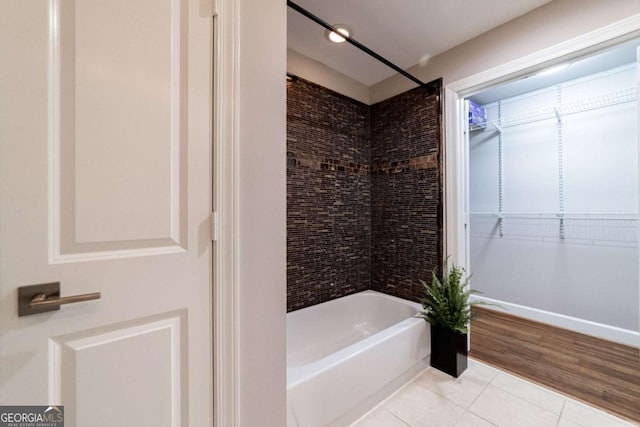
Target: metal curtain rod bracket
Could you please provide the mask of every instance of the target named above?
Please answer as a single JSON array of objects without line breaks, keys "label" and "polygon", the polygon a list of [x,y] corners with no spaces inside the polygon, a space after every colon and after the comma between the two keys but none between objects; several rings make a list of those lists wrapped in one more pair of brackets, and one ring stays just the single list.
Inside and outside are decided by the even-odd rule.
[{"label": "metal curtain rod bracket", "polygon": [[435,89],[431,85],[423,82],[417,78],[391,62],[362,44],[350,36],[345,36],[338,31],[335,27],[293,2],[289,0],[287,0],[287,6],[330,31],[340,34],[347,42],[391,68],[405,77],[416,83],[421,87],[427,88],[431,90]]}]

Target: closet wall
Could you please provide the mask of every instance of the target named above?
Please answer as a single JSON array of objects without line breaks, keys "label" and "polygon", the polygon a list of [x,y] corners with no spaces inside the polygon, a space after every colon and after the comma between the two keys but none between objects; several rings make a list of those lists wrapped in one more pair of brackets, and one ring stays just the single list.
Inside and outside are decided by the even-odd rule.
[{"label": "closet wall", "polygon": [[631,330],[638,330],[638,172],[636,78],[635,64],[622,67],[486,105],[489,122],[498,123],[499,127],[489,124],[486,129],[470,132],[469,160],[470,164],[471,266],[473,285],[487,297]]}]

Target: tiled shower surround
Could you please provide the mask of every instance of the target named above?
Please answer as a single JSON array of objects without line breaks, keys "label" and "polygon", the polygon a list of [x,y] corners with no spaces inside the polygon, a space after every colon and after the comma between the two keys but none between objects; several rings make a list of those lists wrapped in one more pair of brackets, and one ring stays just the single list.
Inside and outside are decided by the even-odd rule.
[{"label": "tiled shower surround", "polygon": [[439,101],[436,95],[427,95],[423,89],[416,89],[371,106],[371,230],[371,289],[407,299],[418,301],[424,295],[424,289],[418,279],[430,281],[431,271],[441,265],[442,255],[442,210],[439,159],[441,126]]},{"label": "tiled shower surround", "polygon": [[368,289],[370,285],[371,245],[369,153],[369,107],[302,79],[288,84],[287,117],[287,307],[289,311],[320,303],[335,298]]},{"label": "tiled shower surround", "polygon": [[303,79],[288,83],[287,114],[287,310],[292,311],[367,289],[372,289],[416,301],[423,294],[418,278],[429,279],[431,270],[441,264],[442,228],[439,158],[440,136],[440,110],[438,97],[423,89],[415,89],[372,106],[368,106]]}]

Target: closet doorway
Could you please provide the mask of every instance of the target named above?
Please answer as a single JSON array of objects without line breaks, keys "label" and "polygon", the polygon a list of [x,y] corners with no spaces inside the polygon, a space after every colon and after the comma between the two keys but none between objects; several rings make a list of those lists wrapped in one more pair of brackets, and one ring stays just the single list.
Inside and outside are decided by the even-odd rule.
[{"label": "closet doorway", "polygon": [[464,101],[466,174],[467,198],[465,205],[467,260],[474,287],[483,293],[480,299],[499,303],[509,313],[631,345],[638,337],[640,314],[638,234],[638,50],[640,40],[632,40],[588,57],[564,62],[517,80],[494,86],[468,96]]}]

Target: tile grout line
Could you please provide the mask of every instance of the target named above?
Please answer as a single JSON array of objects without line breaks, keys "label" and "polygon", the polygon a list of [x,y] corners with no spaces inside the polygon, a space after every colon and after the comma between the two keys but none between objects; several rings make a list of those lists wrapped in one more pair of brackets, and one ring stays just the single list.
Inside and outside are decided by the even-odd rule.
[{"label": "tile grout line", "polygon": [[[598,407],[577,399],[567,395],[566,403],[570,403],[574,405],[579,407],[584,410],[589,412],[593,415],[597,415],[615,423],[621,426],[640,427],[640,423],[636,421],[629,419],[623,417],[607,411]],[[578,422],[567,418],[564,419],[578,425]],[[564,412],[564,406],[563,409]]]},{"label": "tile grout line", "polygon": [[453,425],[452,427],[456,427],[460,422],[461,419],[465,417],[463,416],[469,412],[468,410],[465,410],[462,414],[460,418],[456,420],[456,421]]},{"label": "tile grout line", "polygon": [[[587,403],[568,396],[531,381],[525,378],[519,377],[508,372],[501,371],[499,372],[507,375],[550,394],[562,399],[563,403],[560,414],[556,414],[548,409],[541,406],[536,403],[529,400],[512,392],[508,389],[497,385],[493,386],[516,398],[528,403],[540,409],[558,417],[557,426],[562,418],[577,425],[577,422],[562,417],[566,406],[568,402],[573,402],[584,407],[584,409],[594,413],[595,414],[606,417],[614,421],[621,422],[630,422],[630,421]],[[491,384],[498,376],[497,374],[491,381]]]},{"label": "tile grout line", "polygon": [[427,391],[443,399],[464,410],[465,411],[467,411],[467,409],[455,402],[445,396],[442,395],[436,391],[432,390],[425,386],[419,383],[414,381],[415,379],[411,382],[413,382],[418,386]]},{"label": "tile grout line", "polygon": [[[408,383],[401,388],[404,388],[412,383],[421,388],[443,399],[457,407],[464,410],[461,415],[455,422],[454,426],[459,423],[459,422],[468,410],[462,406],[446,397],[432,390],[416,381],[416,379],[432,368],[429,366],[418,374]],[[384,406],[384,402],[392,398],[390,397],[381,402],[379,406],[385,409],[385,410],[410,427],[413,427],[393,412]],[[485,388],[487,387],[489,382],[486,383]],[[496,425],[495,424],[488,422],[492,425]]]},{"label": "tile grout line", "polygon": [[389,410],[383,406],[380,407],[402,423],[409,427],[412,427],[409,423],[404,420],[394,413]]},{"label": "tile grout line", "polygon": [[[401,418],[394,412],[386,408],[381,403],[374,409],[381,409],[403,424],[409,427],[411,427],[411,424],[410,424]],[[370,413],[374,412],[373,411],[372,409],[369,413]]]},{"label": "tile grout line", "polygon": [[419,373],[405,384],[401,386],[395,391],[380,402],[356,420],[350,426],[354,425],[366,418],[377,409],[382,409],[397,418],[405,424],[409,425],[403,420],[399,418],[390,410],[384,406],[384,403],[390,400],[394,396],[409,385],[414,379],[428,368],[426,368]]},{"label": "tile grout line", "polygon": [[[563,400],[563,406],[561,410],[561,414],[564,410],[566,404],[571,402],[599,415],[604,416],[619,422],[632,422],[632,421],[612,412],[576,397],[561,391],[557,390],[528,378],[519,375],[513,372],[504,370],[498,367],[494,367],[500,373],[507,376],[525,383],[557,397]],[[543,408],[537,404],[513,393],[508,389],[495,385],[499,388],[512,395],[528,402],[537,407],[552,413],[549,409]],[[633,424],[631,425],[640,427],[640,424]],[[487,365],[492,367],[492,365]]]},{"label": "tile grout line", "polygon": [[[480,396],[485,392],[488,387],[493,381],[498,374],[499,373],[495,373],[493,377],[489,380],[479,394],[475,397],[471,403],[470,402],[469,409],[471,408],[471,407]],[[474,413],[474,415],[478,415],[476,414]]]},{"label": "tile grout line", "polygon": [[493,426],[497,425],[491,422],[492,421],[487,420],[478,414],[470,410],[473,405],[486,390],[493,381],[497,376],[497,372],[490,381],[489,380],[482,390],[470,404],[468,409],[466,411],[470,413],[485,421]]},{"label": "tile grout line", "polygon": [[566,399],[563,399],[563,403],[558,419],[557,424],[556,422],[556,427],[558,427],[561,419],[562,419],[562,415],[564,411],[567,401]]},{"label": "tile grout line", "polygon": [[[458,407],[462,408],[464,411],[460,417],[456,422],[454,426],[459,423],[466,413],[470,413],[475,416],[485,421],[495,427],[495,424],[475,413],[469,410],[473,404],[487,388],[498,374],[498,372],[496,372],[489,382],[488,380],[482,389],[469,405],[468,409],[463,407],[462,406],[437,392],[430,389],[421,384],[416,382],[416,384],[424,389],[429,391],[442,398],[448,401]],[[478,380],[482,380],[482,379],[469,373],[468,375],[473,376]],[[425,372],[431,368],[427,368],[421,374]]]},{"label": "tile grout line", "polygon": [[567,403],[571,401],[583,406],[588,410],[600,415],[608,416],[616,421],[630,422],[629,421],[590,404],[576,399],[542,385],[534,382],[528,379],[514,374],[508,371],[505,371],[500,368],[489,365],[481,361],[477,362],[484,364],[498,371],[496,375],[492,379],[487,386],[493,383],[496,378],[501,374],[505,375],[512,378],[525,383],[544,392],[562,399],[563,402],[560,414],[557,414],[525,398],[513,393],[508,389],[497,385],[493,385],[513,396],[552,414],[558,416],[558,420],[556,424],[559,424],[565,409]]},{"label": "tile grout line", "polygon": [[357,420],[354,424],[364,419],[372,413],[377,409],[381,409],[385,411],[393,416],[407,426],[412,427],[411,425],[406,422],[385,406],[385,403],[390,400],[396,395],[400,393],[403,389],[407,388],[410,384],[414,382],[416,378],[425,372],[430,367],[426,367],[406,383],[400,387],[390,395],[380,402],[361,417]]},{"label": "tile grout line", "polygon": [[[566,397],[559,393],[555,392],[535,383],[503,371],[497,368],[493,368],[496,372],[486,383],[478,394],[470,403],[467,409],[448,398],[420,383],[415,380],[433,368],[427,367],[408,382],[393,393],[383,401],[370,410],[369,414],[378,408],[392,415],[394,419],[401,422],[405,426],[412,427],[411,424],[385,406],[385,403],[412,383],[464,410],[453,425],[454,427],[459,424],[461,419],[468,413],[481,419],[492,426],[497,425],[474,412],[470,409],[480,397],[488,388],[491,385],[513,397],[534,407],[540,411],[544,411],[557,417],[555,427],[559,426],[562,420],[572,421],[563,417],[568,403],[575,400]],[[526,398],[517,394],[513,393],[507,388],[494,384],[500,378],[500,374],[516,379],[524,384],[562,399],[562,405],[558,414],[533,402]],[[584,403],[579,402],[588,410],[608,415],[612,418],[619,421],[621,419]],[[476,379],[481,380],[478,376],[468,374]],[[366,417],[363,416],[359,421]]]},{"label": "tile grout line", "polygon": [[[530,404],[535,406],[540,409],[548,412],[554,415],[558,415],[548,409],[543,407],[536,403],[528,399],[518,395],[505,388],[498,385],[494,386],[504,391],[512,396],[522,400]],[[524,382],[528,385],[532,385],[538,388],[542,388],[542,391],[550,394],[555,395],[563,400],[563,409],[564,407],[564,403],[566,403],[566,399],[562,395],[558,394],[552,390],[542,387],[534,383],[516,376],[511,375],[516,379]]]}]

